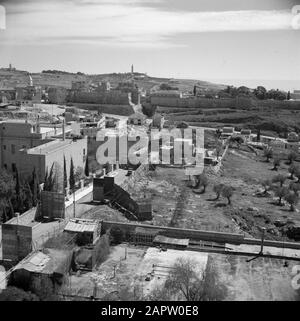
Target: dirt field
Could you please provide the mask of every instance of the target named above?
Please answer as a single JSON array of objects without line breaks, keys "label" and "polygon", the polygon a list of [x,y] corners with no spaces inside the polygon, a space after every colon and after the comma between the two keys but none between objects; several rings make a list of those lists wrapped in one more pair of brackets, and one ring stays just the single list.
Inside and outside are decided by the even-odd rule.
[{"label": "dirt field", "polygon": [[[263,189],[259,182],[264,179],[270,179],[279,173],[288,176],[287,166],[283,161],[277,172],[272,170],[272,162],[267,163],[260,155],[256,155],[252,152],[230,148],[223,161],[223,167],[217,175],[208,174],[209,182],[205,193],[194,193],[188,182],[184,169],[178,168],[157,167],[148,178],[149,180],[145,190],[151,194],[153,210],[153,219],[149,224],[161,225],[217,231],[242,233],[248,236],[261,238],[261,227],[267,228],[266,239],[289,240],[286,236],[286,226],[300,223],[299,208],[299,203],[294,212],[289,211],[289,205],[278,206],[278,200],[272,193],[267,197],[257,197],[257,192]],[[227,204],[227,200],[222,197],[216,202],[216,195],[213,191],[213,186],[218,183],[232,186],[234,190],[231,206]],[[289,184],[292,180],[286,179],[285,186]],[[278,220],[281,225],[278,228]]]},{"label": "dirt field", "polygon": [[210,254],[197,252],[174,250],[168,250],[162,253],[156,248],[137,247],[125,244],[111,247],[111,253],[105,262],[91,272],[77,274],[70,277],[68,286],[64,289],[64,293],[86,297],[93,295],[104,300],[135,300],[142,297],[146,297],[157,287],[162,287],[168,275],[171,266],[181,257],[198,261],[198,273],[201,274],[209,263],[216,268],[218,279],[227,289],[226,300],[238,301],[243,300],[296,300],[296,294],[291,285],[292,269],[298,262],[289,261],[288,267],[283,260],[264,258],[258,258],[249,262],[249,257],[219,254]]},{"label": "dirt field", "polygon": [[241,256],[228,255],[210,254],[213,264],[216,266],[219,273],[220,280],[226,284],[228,290],[228,294],[226,300],[235,301],[247,301],[256,300],[263,301],[267,300],[272,301],[280,300],[278,301],[292,300],[296,300],[296,291],[291,287],[292,271],[292,267],[300,262],[289,261],[289,265],[285,268],[283,260],[265,258],[261,257],[251,261],[247,262],[249,258]]}]

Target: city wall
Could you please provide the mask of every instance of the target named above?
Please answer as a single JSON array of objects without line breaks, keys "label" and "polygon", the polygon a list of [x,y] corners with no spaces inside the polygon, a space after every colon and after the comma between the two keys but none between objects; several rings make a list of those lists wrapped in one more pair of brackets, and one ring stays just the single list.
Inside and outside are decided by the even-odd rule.
[{"label": "city wall", "polygon": [[101,113],[113,114],[117,115],[128,116],[134,113],[134,110],[132,106],[125,104],[115,104],[117,105],[111,104],[100,104],[80,103],[72,103],[73,106],[83,109],[90,110],[95,110]]},{"label": "city wall", "polygon": [[151,104],[155,106],[166,107],[174,107],[181,108],[179,107],[200,108],[235,108],[239,109],[248,108],[274,108],[283,109],[300,110],[300,101],[289,101],[267,100],[257,100],[245,97],[230,98],[214,99],[216,98],[190,97],[185,98],[167,97],[151,97]]}]

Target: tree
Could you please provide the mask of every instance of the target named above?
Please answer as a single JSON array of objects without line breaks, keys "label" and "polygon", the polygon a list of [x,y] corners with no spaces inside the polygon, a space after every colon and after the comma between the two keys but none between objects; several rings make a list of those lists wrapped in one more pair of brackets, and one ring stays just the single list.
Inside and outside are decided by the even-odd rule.
[{"label": "tree", "polygon": [[125,235],[124,231],[120,228],[116,226],[113,226],[110,231],[110,238],[111,242],[115,244],[119,244],[123,242],[125,237]]},{"label": "tree", "polygon": [[277,171],[278,170],[278,166],[280,166],[281,160],[281,159],[277,157],[273,159],[273,166],[272,170],[273,170]]},{"label": "tree", "polygon": [[225,184],[216,184],[213,186],[213,190],[216,194],[216,199],[214,200],[219,200],[219,198],[223,189],[224,185]]},{"label": "tree", "polygon": [[273,156],[273,152],[272,148],[268,147],[266,148],[264,148],[263,153],[264,157],[266,157],[266,160],[268,163]]},{"label": "tree", "polygon": [[299,197],[295,192],[291,191],[289,191],[284,197],[284,198],[290,206],[290,211],[294,211],[295,209],[295,207],[299,201]]},{"label": "tree", "polygon": [[289,189],[294,192],[294,193],[298,195],[300,190],[300,183],[292,182],[289,184]]},{"label": "tree", "polygon": [[75,181],[77,182],[84,178],[84,171],[82,167],[78,166],[76,169],[75,174]]},{"label": "tree", "polygon": [[47,187],[48,181],[48,168],[46,168],[46,171],[44,179],[44,183],[43,190],[46,191],[48,190],[48,185]]},{"label": "tree", "polygon": [[288,91],[287,96],[287,100],[290,100],[290,91]]},{"label": "tree", "polygon": [[89,158],[87,157],[86,159],[85,168],[84,172],[86,177],[89,177],[90,172],[89,167]]},{"label": "tree", "polygon": [[254,95],[257,96],[255,97],[261,100],[265,99],[266,98],[266,94],[267,90],[262,86],[258,86],[254,91]]},{"label": "tree", "polygon": [[54,175],[55,175],[54,170],[54,163],[52,163],[52,166],[51,166],[49,175],[48,180],[48,191],[53,191],[54,183],[55,182]]},{"label": "tree", "polygon": [[280,185],[280,187],[282,187],[286,179],[286,177],[284,175],[280,174],[277,175],[272,178],[272,182],[275,183],[279,183]]},{"label": "tree", "polygon": [[239,149],[240,145],[244,143],[244,138],[241,136],[232,136],[231,138],[230,136],[229,143],[236,144]]},{"label": "tree", "polygon": [[278,197],[278,205],[282,206],[282,198],[283,198],[287,195],[288,191],[288,189],[287,188],[283,186],[279,186],[274,189],[275,196]]},{"label": "tree", "polygon": [[288,177],[292,180],[294,179],[294,175],[297,171],[297,169],[298,165],[297,167],[296,165],[292,163],[289,167],[288,170],[290,174],[290,177]]},{"label": "tree", "polygon": [[300,183],[300,166],[297,166],[296,171],[295,169],[294,176],[299,180],[296,182]]},{"label": "tree", "polygon": [[25,210],[25,206],[24,204],[25,198],[23,185],[22,187],[20,181],[19,173],[17,168],[15,168],[15,177],[16,181],[15,190],[15,197],[16,195],[15,202],[15,207],[17,211],[18,212],[23,213]]},{"label": "tree", "polygon": [[27,210],[31,209],[33,205],[33,198],[30,186],[28,182],[27,181],[23,187],[25,196],[24,203],[24,205],[26,209]]},{"label": "tree", "polygon": [[205,193],[206,189],[206,188],[209,183],[207,176],[203,173],[199,176],[200,186],[204,187],[203,188],[203,193]]},{"label": "tree", "polygon": [[0,293],[0,301],[40,301],[38,297],[34,294],[30,292],[27,292],[22,289],[13,286],[9,286]]},{"label": "tree", "polygon": [[260,128],[259,130],[258,128],[257,135],[257,139],[256,137],[257,142],[260,142],[261,132]]},{"label": "tree", "polygon": [[66,165],[66,160],[64,155],[63,171],[63,175],[64,185],[63,183],[64,187],[64,194],[65,192],[65,191],[68,186],[67,170]]},{"label": "tree", "polygon": [[48,173],[48,168],[46,171],[44,182],[44,191],[51,191],[53,190],[54,182],[54,163],[53,163],[50,169],[49,175]]},{"label": "tree", "polygon": [[30,187],[31,187],[32,197],[32,204],[33,206],[37,206],[37,204],[40,198],[40,194],[39,181],[36,170],[35,166],[34,169],[32,173],[32,177]]},{"label": "tree", "polygon": [[5,170],[4,169],[0,169],[0,199],[4,199],[7,200],[11,198],[12,198],[13,195],[15,190],[15,182],[13,176]]},{"label": "tree", "polygon": [[209,263],[207,263],[207,268],[203,271],[197,271],[197,263],[195,260],[179,258],[173,266],[165,283],[165,286],[160,290],[168,297],[166,299],[170,300],[173,295],[180,296],[187,301],[219,301],[225,299],[227,292],[226,288],[218,279],[218,275],[214,267]]},{"label": "tree", "polygon": [[74,167],[73,160],[71,157],[70,169],[69,182],[70,188],[74,193],[75,187],[75,178]]},{"label": "tree", "polygon": [[287,157],[288,159],[288,164],[291,165],[297,158],[297,153],[293,151],[292,151],[290,152],[289,153]]},{"label": "tree", "polygon": [[228,205],[232,204],[231,203],[231,198],[233,194],[233,188],[230,186],[224,186],[222,190],[222,196],[226,198],[227,198],[228,201]]},{"label": "tree", "polygon": [[271,188],[271,184],[272,185],[270,180],[268,179],[263,180],[261,181],[261,185],[264,187],[264,191],[263,194],[267,194],[268,190]]}]

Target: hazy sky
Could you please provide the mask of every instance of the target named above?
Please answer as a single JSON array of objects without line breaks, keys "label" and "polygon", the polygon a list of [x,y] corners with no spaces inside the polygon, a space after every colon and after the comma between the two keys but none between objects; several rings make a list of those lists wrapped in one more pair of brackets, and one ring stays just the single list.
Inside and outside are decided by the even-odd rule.
[{"label": "hazy sky", "polygon": [[[298,18],[292,11],[292,7],[300,4],[300,0],[154,0],[23,0],[14,0],[0,2],[6,9],[6,30],[0,30],[0,66],[7,66],[10,62],[19,69],[37,72],[46,69],[59,69],[68,71],[92,73],[120,72],[129,71],[133,62],[136,71],[146,72],[150,75],[172,77],[221,80],[235,79],[249,85],[252,80],[289,80],[292,88],[300,88],[300,28],[300,6]],[[279,82],[284,88],[288,82]]]}]

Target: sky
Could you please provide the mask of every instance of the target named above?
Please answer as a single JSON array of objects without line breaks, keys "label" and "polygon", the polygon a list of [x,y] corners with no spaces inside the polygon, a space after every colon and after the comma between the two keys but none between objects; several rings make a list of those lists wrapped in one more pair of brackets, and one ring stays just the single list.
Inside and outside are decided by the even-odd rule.
[{"label": "sky", "polygon": [[0,20],[0,67],[7,66],[10,62],[18,69],[36,72],[47,69],[56,69],[74,72],[80,71],[91,74],[115,72],[129,72],[133,63],[135,71],[145,72],[149,75],[173,78],[186,78],[253,86],[260,85],[285,89],[300,89],[300,0],[120,0],[0,0],[0,17],[4,6],[6,13],[6,28],[2,30]]}]

